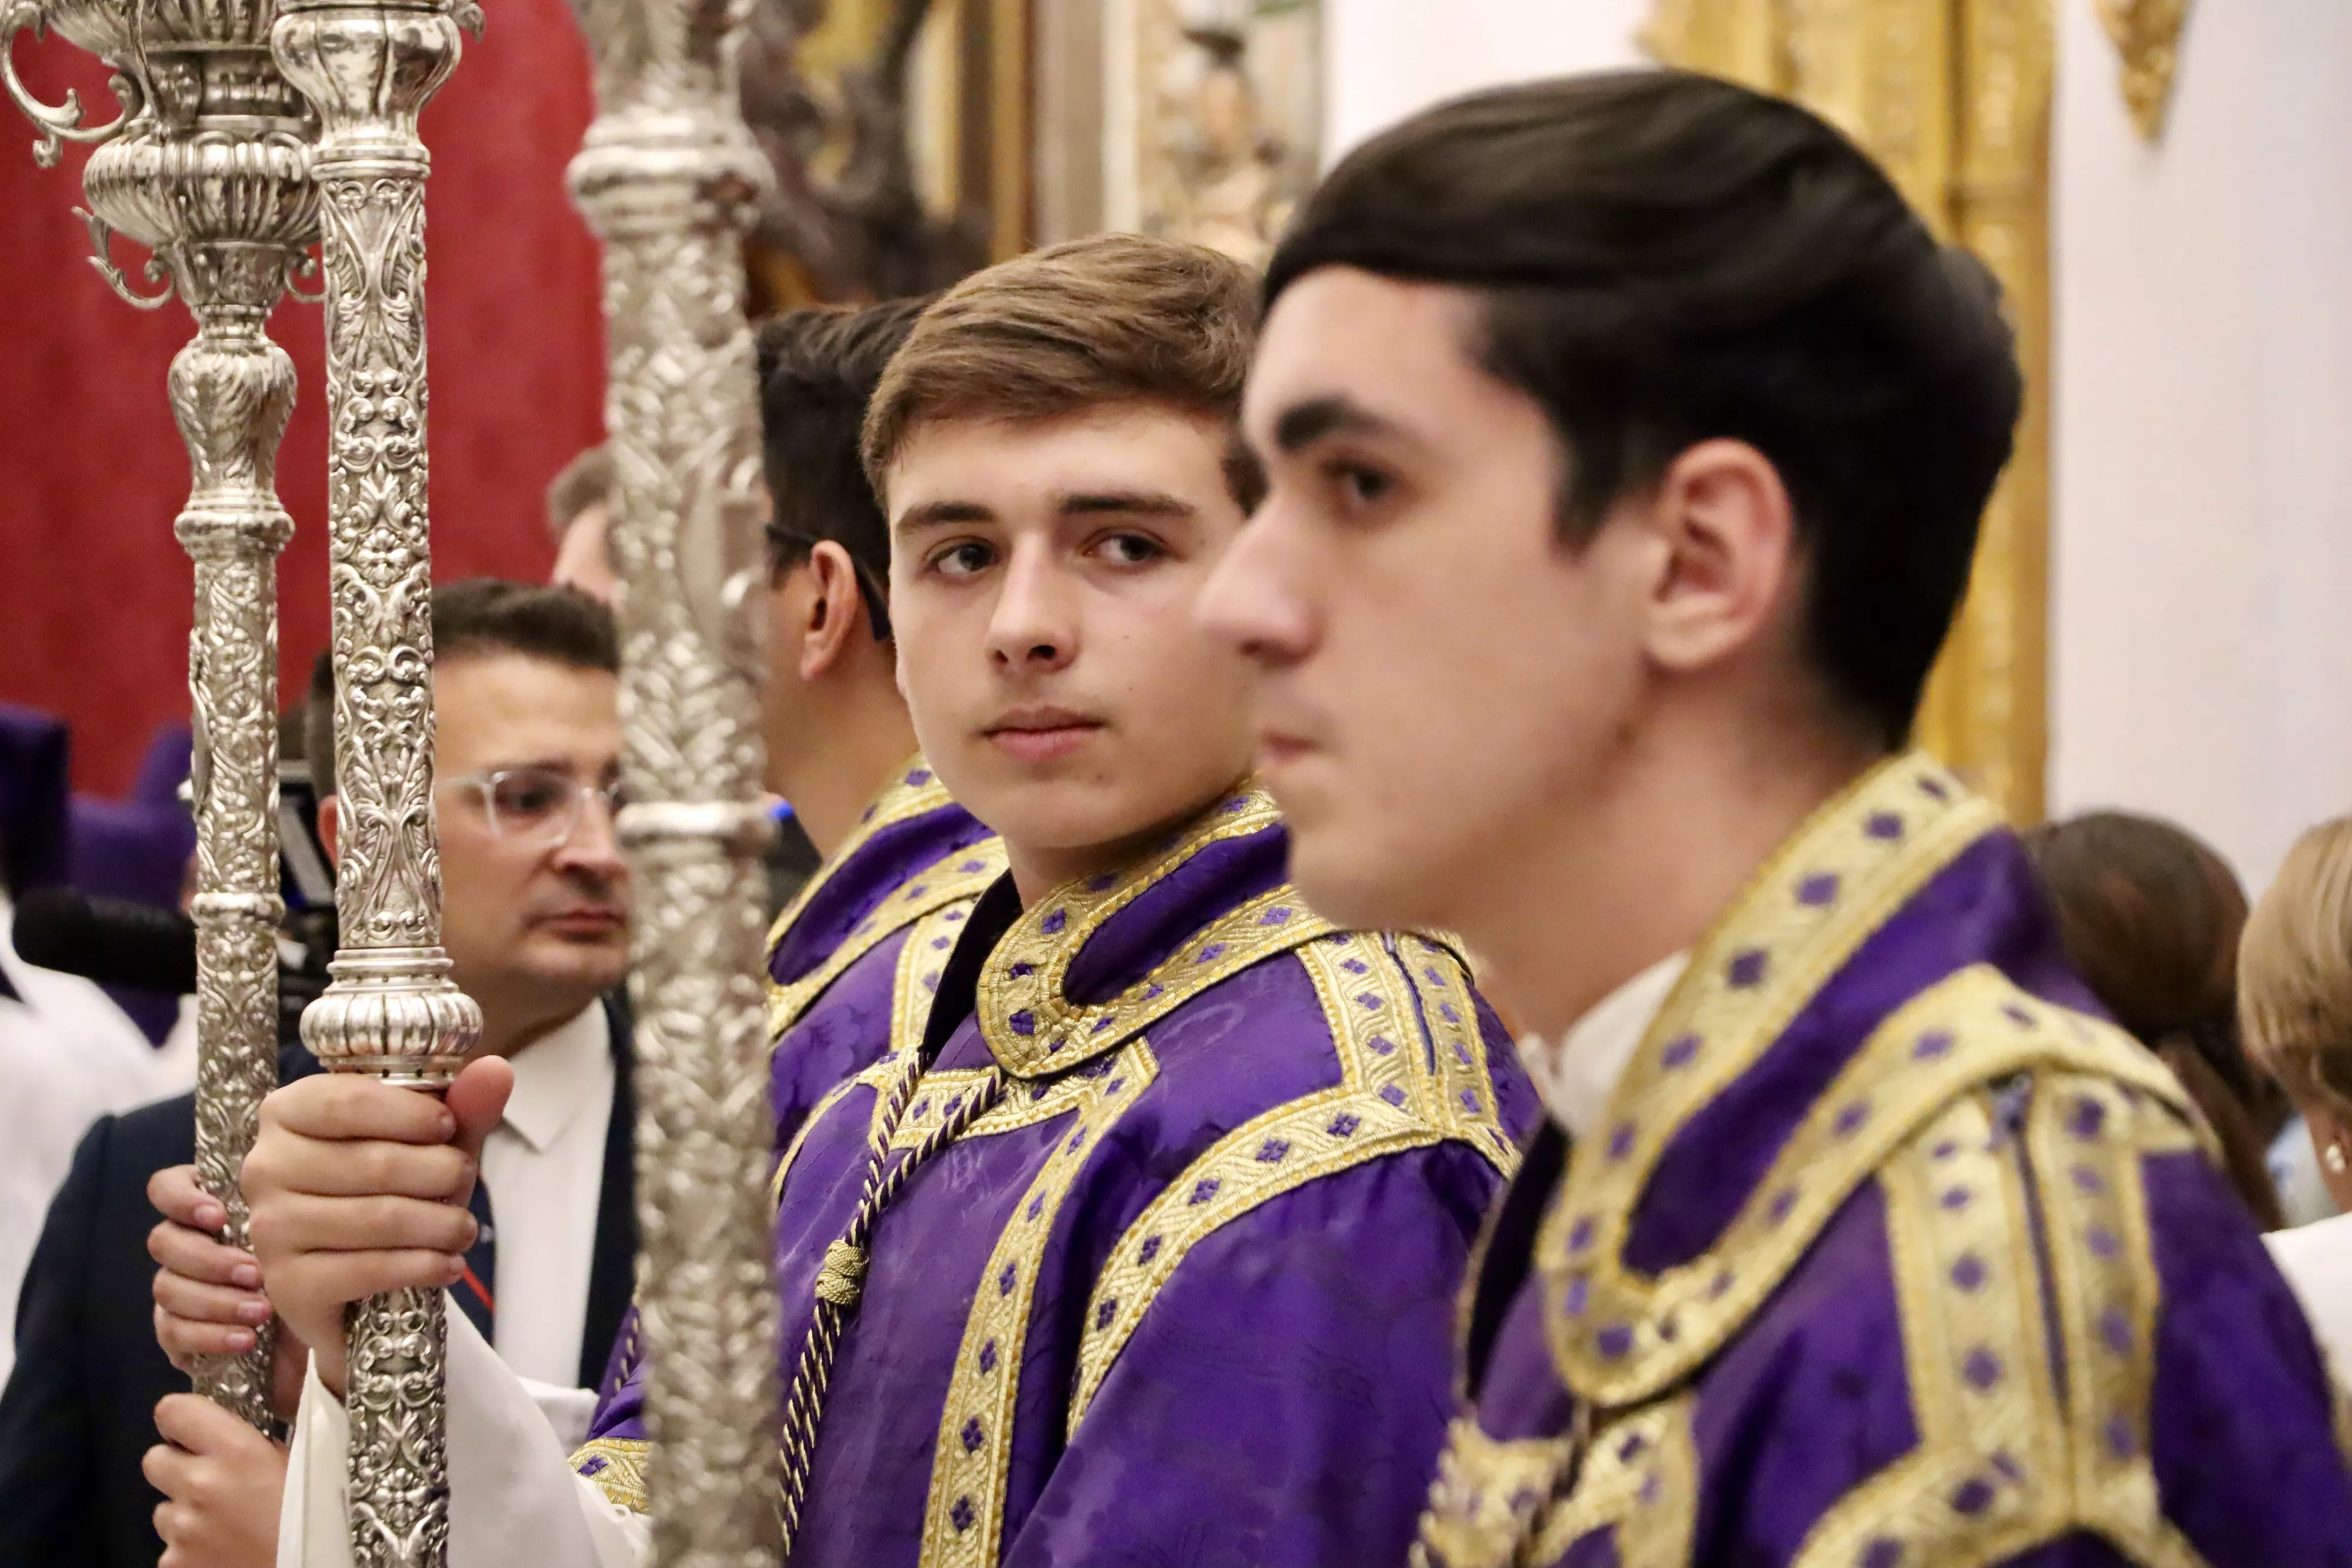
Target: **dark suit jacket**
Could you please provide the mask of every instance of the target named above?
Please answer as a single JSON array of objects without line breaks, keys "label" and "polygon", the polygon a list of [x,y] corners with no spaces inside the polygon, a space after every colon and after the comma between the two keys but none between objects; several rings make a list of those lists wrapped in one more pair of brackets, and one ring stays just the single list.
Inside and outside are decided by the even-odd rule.
[{"label": "dark suit jacket", "polygon": [[[141,1473],[141,1458],[156,1442],[152,1410],[165,1394],[190,1387],[153,1341],[148,1234],[157,1218],[144,1194],[153,1172],[194,1160],[194,1099],[184,1096],[97,1121],[78,1148],[70,1172],[53,1203],[22,1289],[16,1329],[17,1363],[0,1400],[0,1568],[153,1568],[163,1551],[151,1517],[161,1499]],[[608,1003],[616,1071],[614,1109],[608,1126],[580,1371],[581,1385],[594,1386],[630,1300],[636,1237],[633,1191],[631,1058],[625,1012]],[[281,1057],[281,1077],[287,1080],[319,1070],[310,1055],[296,1047]]]}]

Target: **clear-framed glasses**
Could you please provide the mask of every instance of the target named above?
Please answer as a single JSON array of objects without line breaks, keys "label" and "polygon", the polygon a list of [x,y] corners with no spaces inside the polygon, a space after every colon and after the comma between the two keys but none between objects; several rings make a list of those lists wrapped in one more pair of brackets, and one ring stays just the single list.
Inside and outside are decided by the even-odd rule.
[{"label": "clear-framed glasses", "polygon": [[457,776],[440,781],[444,786],[477,795],[492,832],[501,837],[552,844],[566,843],[577,829],[583,805],[592,797],[601,802],[609,816],[615,816],[626,801],[618,781],[584,784],[566,770],[543,766],[526,766]]}]

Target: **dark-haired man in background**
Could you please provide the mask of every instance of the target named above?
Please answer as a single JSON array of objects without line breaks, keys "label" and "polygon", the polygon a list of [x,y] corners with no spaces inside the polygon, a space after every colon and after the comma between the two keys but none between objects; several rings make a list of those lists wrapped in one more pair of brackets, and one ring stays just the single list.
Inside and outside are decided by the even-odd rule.
[{"label": "dark-haired man in background", "polygon": [[[482,1155],[491,1226],[452,1299],[487,1329],[502,1357],[540,1385],[551,1419],[582,1422],[630,1292],[635,1247],[626,1021],[599,1003],[625,973],[627,884],[612,839],[610,795],[619,748],[615,634],[604,606],[571,590],[477,580],[436,591],[437,818],[445,900],[444,938],[457,981],[484,1006],[484,1049],[515,1063],[517,1092]],[[193,1183],[193,1100],[187,1096],[103,1121],[87,1137],[53,1209],[26,1287],[20,1369],[0,1403],[0,1562],[58,1568],[151,1568],[166,1544],[194,1568],[264,1567],[273,1561],[283,1452],[224,1412],[188,1394],[155,1341],[183,1367],[193,1354],[244,1350],[269,1312],[250,1258],[211,1239],[223,1214]],[[331,683],[323,659],[306,702],[307,752],[315,757],[331,844]],[[301,1350],[289,1342],[279,1363],[287,1411],[299,1389]],[[152,1175],[157,1198],[196,1227],[154,1226],[145,1191]],[[287,1077],[314,1073],[317,1064],[297,1047],[287,1052]],[[149,1246],[165,1266],[148,1301]]]},{"label": "dark-haired man in background", "polygon": [[1370,142],[1324,182],[1275,258],[1244,425],[1272,488],[1204,596],[1204,615],[1260,667],[1260,764],[1292,826],[1297,883],[1332,919],[1460,930],[1540,1040],[1528,1047],[1554,1121],[1499,1210],[1467,1305],[1466,1387],[1420,1548],[1429,1563],[1817,1564],[1822,1568],[2352,1563],[2352,1489],[2331,1434],[2327,1375],[2293,1300],[2222,1180],[2178,1082],[2105,1020],[2066,965],[2017,839],[1957,777],[1906,746],[1923,684],[1963,592],[1983,505],[2010,451],[2021,380],[1990,278],[1971,257],[1939,245],[1869,160],[1805,110],[1709,79],[1654,72],[1529,85],[1441,106]]}]

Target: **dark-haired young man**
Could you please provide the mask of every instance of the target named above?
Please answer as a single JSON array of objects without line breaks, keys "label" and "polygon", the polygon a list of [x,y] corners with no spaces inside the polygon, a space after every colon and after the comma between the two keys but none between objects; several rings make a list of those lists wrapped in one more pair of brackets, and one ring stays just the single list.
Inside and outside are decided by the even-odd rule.
[{"label": "dark-haired young man", "polygon": [[1467,1305],[1466,1390],[1421,1536],[1429,1563],[1789,1564],[1837,1568],[2352,1563],[2352,1492],[2331,1435],[2327,1377],[2293,1301],[2218,1173],[2179,1084],[2104,1019],[2065,964],[2016,839],[1955,775],[1905,747],[1922,684],[1962,593],[1982,505],[2009,451],[2021,381],[1988,274],[1933,237],[1865,156],[1804,110],[1708,79],[1654,72],[1530,85],[1442,106],[1370,142],[1325,181],[1276,257],[1244,426],[1272,488],[1204,596],[1203,614],[1260,668],[1260,762],[1292,825],[1298,886],[1334,919],[1459,929],[1541,1040],[1531,1064],[1555,1120],[1499,1210]]},{"label": "dark-haired young man", "polygon": [[[886,966],[908,1026],[807,1115],[776,1177],[787,1559],[866,1567],[1165,1561],[1276,1567],[1394,1560],[1404,1552],[1446,1416],[1444,1346],[1463,1260],[1533,1105],[1458,958],[1438,941],[1333,929],[1285,885],[1286,837],[1269,801],[1249,788],[1245,667],[1194,624],[1196,591],[1244,517],[1225,464],[1251,343],[1255,281],[1214,252],[1120,235],[1076,242],[979,273],[929,308],[892,362],[867,415],[865,457],[891,522],[890,619],[901,680],[929,764],[1003,840],[1009,868],[973,905],[923,916]],[[604,1568],[639,1561],[648,1540],[644,1370],[609,1399],[572,1473],[478,1346],[453,1326],[449,1362],[452,1561]],[[331,1262],[262,1247],[263,1273],[289,1321],[331,1325],[353,1293],[430,1280],[466,1226],[447,1205],[388,1195],[463,1189],[463,1152],[414,1097],[330,1084],[344,1125],[375,1132],[382,1201],[342,1205],[344,1249]],[[314,1355],[287,1524],[310,1568],[347,1561],[339,1357]],[[283,1090],[246,1170],[257,1225],[352,1152],[296,1134]],[[496,1064],[477,1064],[448,1102],[468,1131],[496,1101]],[[756,1507],[775,1501],[772,1477],[746,1475]],[[937,896],[919,879],[893,902]]]},{"label": "dark-haired young man", "polygon": [[888,600],[889,532],[859,454],[867,402],[929,300],[921,297],[862,308],[795,310],[762,326],[759,338],[764,468],[773,508],[766,532],[771,584],[762,722],[769,787],[787,799],[824,861],[772,927],[769,957],[770,1031],[779,1041],[771,1089],[781,1152],[820,1096],[885,1052],[913,1000],[893,989],[899,954],[915,922],[968,906],[1004,868],[1004,854],[990,831],[952,801],[923,760],[898,680]]}]

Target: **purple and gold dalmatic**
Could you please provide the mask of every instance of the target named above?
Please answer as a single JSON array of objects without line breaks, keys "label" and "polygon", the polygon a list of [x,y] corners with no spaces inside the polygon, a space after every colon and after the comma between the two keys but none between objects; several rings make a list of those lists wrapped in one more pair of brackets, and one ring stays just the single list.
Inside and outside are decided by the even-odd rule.
[{"label": "purple and gold dalmatic", "polygon": [[1948,772],[1916,755],[1878,769],[1788,844],[1699,948],[1616,1089],[1603,1127],[1566,1157],[1556,1135],[1539,1137],[1494,1221],[1465,1303],[1465,1410],[1452,1429],[1415,1559],[1448,1568],[1952,1568],[1960,1564],[2311,1567],[2352,1563],[2352,1500],[2320,1352],[2225,1182],[2181,1089],[2147,1051],[2106,1023],[2065,963],[2018,841]]},{"label": "purple and gold dalmatic", "polygon": [[[854,961],[820,1008],[854,981],[895,1024],[886,1050],[824,1094],[785,1153],[780,1172],[777,1260],[787,1373],[814,1316],[826,1258],[859,1208],[871,1142],[900,1103],[889,1161],[920,1161],[875,1226],[859,1300],[835,1360],[791,1561],[874,1567],[1074,1563],[1316,1565],[1402,1561],[1445,1430],[1453,1319],[1469,1249],[1536,1113],[1532,1092],[1456,953],[1434,939],[1338,931],[1286,885],[1286,836],[1269,800],[1255,792],[1228,798],[1129,870],[1067,887],[1020,910],[1009,882],[915,920],[903,941]],[[639,1388],[634,1378],[605,1406],[579,1463],[623,1506],[641,1507]]]},{"label": "purple and gold dalmatic", "polygon": [[[770,931],[768,998],[772,1061],[771,1092],[780,1152],[788,1146],[819,1099],[851,1075],[871,1066],[908,1027],[919,1033],[922,1017],[897,1018],[894,977],[908,933],[919,920],[951,924],[963,920],[979,894],[1006,869],[1003,844],[951,798],[919,756],[903,765],[864,811],[856,826],[781,913]],[[642,1345],[634,1307],[622,1324],[601,1388],[607,1400],[635,1371]],[[608,1490],[635,1488],[643,1449],[625,1445],[580,1457],[612,1473]]]}]

